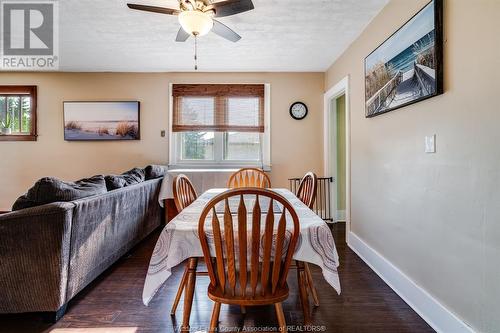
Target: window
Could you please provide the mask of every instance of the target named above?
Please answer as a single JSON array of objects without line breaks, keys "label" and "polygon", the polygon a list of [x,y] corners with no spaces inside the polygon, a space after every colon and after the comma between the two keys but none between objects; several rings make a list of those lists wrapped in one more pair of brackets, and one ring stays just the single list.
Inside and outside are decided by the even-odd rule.
[{"label": "window", "polygon": [[264,167],[269,166],[270,144],[268,105],[266,84],[173,84],[172,90],[171,131],[170,161],[171,165],[194,166],[257,166]]},{"label": "window", "polygon": [[37,86],[0,86],[0,141],[36,141],[36,96]]},{"label": "window", "polygon": [[230,132],[225,132],[224,135],[224,160],[258,161],[260,160],[261,150],[260,133]]}]

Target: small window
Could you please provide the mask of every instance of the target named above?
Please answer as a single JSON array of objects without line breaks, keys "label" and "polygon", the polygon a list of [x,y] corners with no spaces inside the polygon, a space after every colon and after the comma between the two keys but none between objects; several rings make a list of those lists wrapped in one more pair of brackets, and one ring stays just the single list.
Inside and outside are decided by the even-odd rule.
[{"label": "small window", "polygon": [[0,86],[0,141],[36,141],[36,96],[37,86]]},{"label": "small window", "polygon": [[270,166],[270,133],[269,118],[267,85],[263,84],[173,84],[172,89],[171,131],[170,162],[172,166],[232,167],[257,166],[266,168]]}]

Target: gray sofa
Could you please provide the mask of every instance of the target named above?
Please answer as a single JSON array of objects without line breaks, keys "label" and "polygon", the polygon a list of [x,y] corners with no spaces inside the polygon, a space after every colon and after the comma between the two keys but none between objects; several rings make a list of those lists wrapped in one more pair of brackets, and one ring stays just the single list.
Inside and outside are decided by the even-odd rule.
[{"label": "gray sofa", "polygon": [[163,215],[158,202],[158,198],[162,177],[94,196],[69,202],[56,202],[0,215],[0,313],[45,312],[50,315],[52,320],[58,320],[64,313],[68,302],[79,292],[105,270],[161,224]]}]

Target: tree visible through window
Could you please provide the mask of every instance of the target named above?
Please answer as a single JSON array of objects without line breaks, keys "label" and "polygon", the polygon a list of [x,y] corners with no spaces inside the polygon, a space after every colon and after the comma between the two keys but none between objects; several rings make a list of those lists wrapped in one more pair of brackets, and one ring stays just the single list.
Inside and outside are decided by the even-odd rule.
[{"label": "tree visible through window", "polygon": [[13,141],[17,140],[24,141],[32,141],[36,140],[36,86],[0,86],[0,141]]},{"label": "tree visible through window", "polygon": [[214,143],[215,132],[185,132],[181,133],[182,139],[181,138],[182,152],[182,160],[214,160]]}]

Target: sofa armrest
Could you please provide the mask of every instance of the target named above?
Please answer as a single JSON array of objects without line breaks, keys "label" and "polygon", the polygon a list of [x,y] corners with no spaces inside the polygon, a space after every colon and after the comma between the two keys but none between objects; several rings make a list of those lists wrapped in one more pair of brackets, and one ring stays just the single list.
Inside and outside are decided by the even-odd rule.
[{"label": "sofa armrest", "polygon": [[36,312],[41,311],[56,311],[66,303],[66,294],[72,219],[74,204],[59,202],[17,211],[0,215],[0,313]]}]

